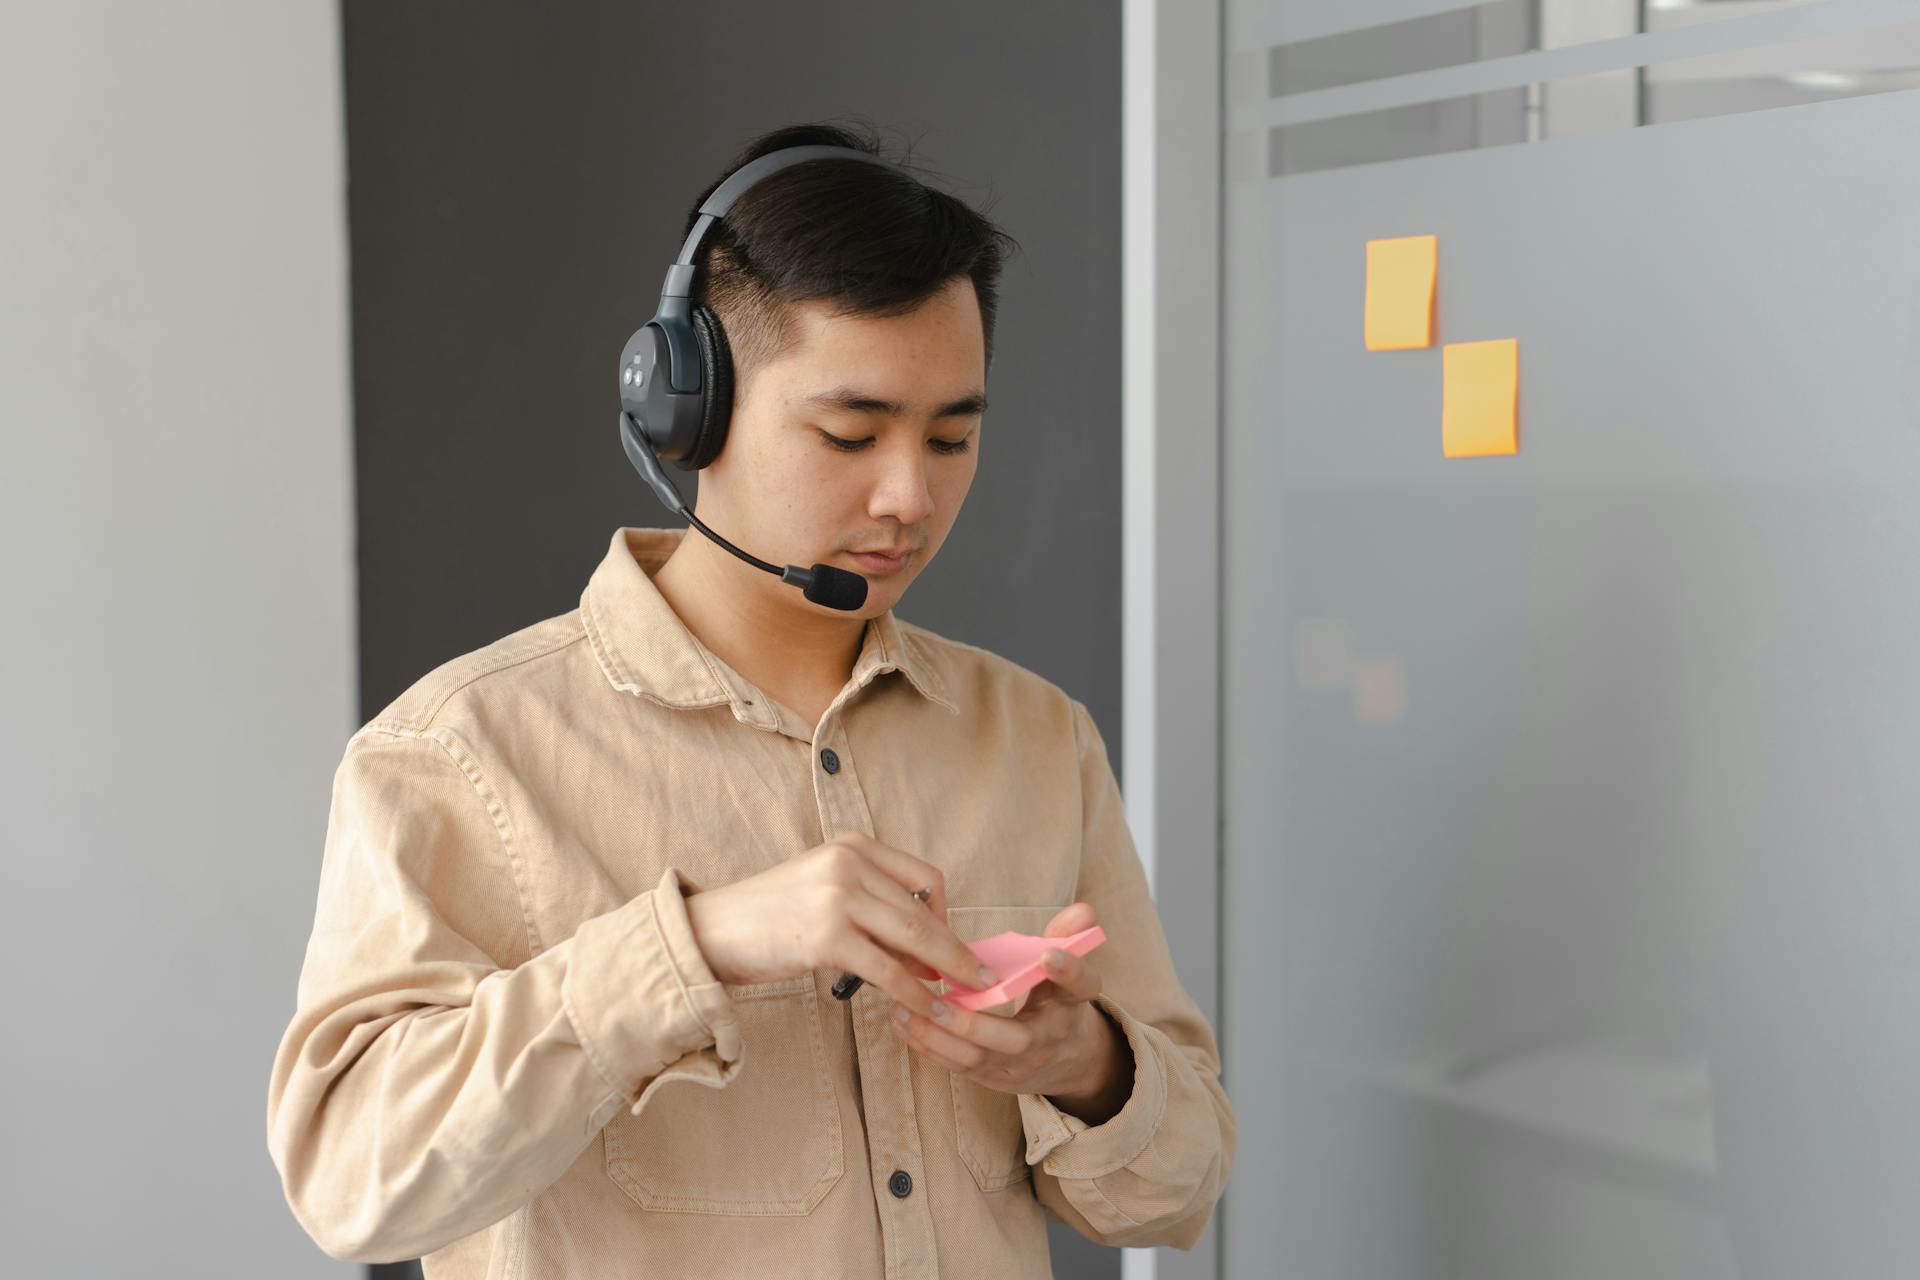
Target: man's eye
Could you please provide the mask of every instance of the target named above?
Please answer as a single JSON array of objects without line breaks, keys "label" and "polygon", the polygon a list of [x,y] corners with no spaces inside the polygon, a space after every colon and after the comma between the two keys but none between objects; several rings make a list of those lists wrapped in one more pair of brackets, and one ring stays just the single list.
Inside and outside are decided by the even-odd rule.
[{"label": "man's eye", "polygon": [[[818,433],[831,447],[844,452],[857,452],[873,443],[873,437],[856,440],[842,438],[822,430]],[[933,439],[930,442],[937,452],[945,454],[958,454],[966,451],[971,447],[969,438],[964,437],[958,440]]]}]

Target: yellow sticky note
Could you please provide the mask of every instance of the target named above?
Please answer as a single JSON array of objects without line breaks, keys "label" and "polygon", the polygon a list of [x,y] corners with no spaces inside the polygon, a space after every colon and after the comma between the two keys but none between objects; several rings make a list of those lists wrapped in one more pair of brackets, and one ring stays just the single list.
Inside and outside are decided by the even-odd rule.
[{"label": "yellow sticky note", "polygon": [[1368,351],[1424,348],[1432,346],[1433,310],[1437,264],[1437,236],[1421,236],[1368,241],[1367,246],[1367,270],[1365,312],[1365,344]]},{"label": "yellow sticky note", "polygon": [[1509,339],[1443,345],[1443,454],[1449,458],[1517,453],[1517,339]]}]

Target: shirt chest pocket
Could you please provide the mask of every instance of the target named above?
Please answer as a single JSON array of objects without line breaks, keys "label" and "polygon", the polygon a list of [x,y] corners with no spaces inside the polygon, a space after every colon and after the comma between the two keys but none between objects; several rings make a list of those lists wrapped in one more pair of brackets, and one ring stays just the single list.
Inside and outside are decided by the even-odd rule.
[{"label": "shirt chest pocket", "polygon": [[[1026,1137],[1016,1094],[985,1087],[958,1073],[949,1074],[957,1151],[981,1191],[996,1191],[1029,1179],[1031,1171],[1025,1160]],[[1038,936],[1061,907],[1043,905],[949,906],[947,923],[958,938],[969,942],[1010,930]]]},{"label": "shirt chest pocket", "polygon": [[804,1215],[810,1213],[845,1172],[842,1126],[830,1076],[814,973],[758,984],[725,985],[742,1033],[740,1073],[723,1089],[678,1081],[657,1091],[637,1116],[622,1110],[603,1132],[607,1175],[645,1210],[748,1216]]}]

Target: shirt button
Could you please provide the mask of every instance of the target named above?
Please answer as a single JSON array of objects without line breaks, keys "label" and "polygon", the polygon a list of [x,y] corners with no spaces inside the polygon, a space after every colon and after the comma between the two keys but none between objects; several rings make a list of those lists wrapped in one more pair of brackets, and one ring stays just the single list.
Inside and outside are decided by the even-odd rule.
[{"label": "shirt button", "polygon": [[831,748],[821,750],[820,757],[823,766],[829,774],[837,773],[840,764],[838,756]]},{"label": "shirt button", "polygon": [[903,1170],[895,1170],[889,1180],[889,1188],[896,1197],[905,1198],[910,1194],[912,1187],[912,1180],[909,1174]]}]

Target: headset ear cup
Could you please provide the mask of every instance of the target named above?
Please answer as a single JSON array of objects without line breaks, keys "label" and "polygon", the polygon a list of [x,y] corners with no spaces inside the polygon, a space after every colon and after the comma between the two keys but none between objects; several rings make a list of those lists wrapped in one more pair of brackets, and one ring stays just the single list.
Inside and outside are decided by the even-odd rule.
[{"label": "headset ear cup", "polygon": [[717,316],[706,306],[696,306],[691,313],[692,324],[697,337],[702,363],[703,409],[701,427],[684,465],[691,470],[703,469],[718,456],[725,442],[733,405],[733,368],[729,344]]}]

